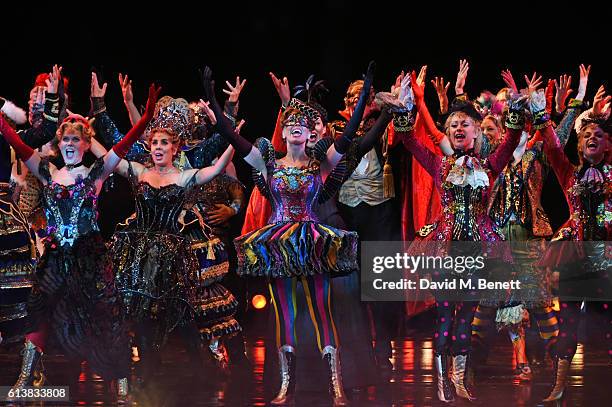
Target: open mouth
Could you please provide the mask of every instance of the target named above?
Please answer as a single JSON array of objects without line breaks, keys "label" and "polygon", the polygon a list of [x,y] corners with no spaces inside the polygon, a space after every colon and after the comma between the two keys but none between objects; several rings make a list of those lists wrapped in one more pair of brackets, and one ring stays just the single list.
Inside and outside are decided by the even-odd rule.
[{"label": "open mouth", "polygon": [[310,134],[310,135],[308,139],[311,143],[312,142],[316,141],[317,137],[318,136],[314,133]]},{"label": "open mouth", "polygon": [[302,135],[302,131],[299,129],[294,129],[291,131],[291,135],[298,137]]},{"label": "open mouth", "polygon": [[74,158],[75,154],[75,153],[74,149],[70,148],[68,148],[65,150],[66,158],[69,159],[69,160]]},{"label": "open mouth", "polygon": [[598,148],[598,144],[595,142],[591,142],[587,143],[587,148],[590,149],[596,149]]},{"label": "open mouth", "polygon": [[456,135],[454,136],[456,141],[462,141],[466,139],[465,134],[459,133],[458,134],[454,134]]},{"label": "open mouth", "polygon": [[162,159],[163,157],[163,153],[159,152],[155,152],[153,155],[154,158],[157,159]]}]

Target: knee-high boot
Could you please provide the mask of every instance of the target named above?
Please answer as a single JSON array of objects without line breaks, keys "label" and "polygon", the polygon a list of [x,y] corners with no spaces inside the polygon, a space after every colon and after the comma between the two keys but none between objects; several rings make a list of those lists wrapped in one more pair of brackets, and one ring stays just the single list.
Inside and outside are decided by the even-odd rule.
[{"label": "knee-high boot", "polygon": [[285,405],[293,403],[295,394],[295,367],[296,363],[295,354],[295,349],[289,345],[283,345],[279,350],[279,363],[281,378],[281,386],[277,396],[269,403],[273,405]]}]

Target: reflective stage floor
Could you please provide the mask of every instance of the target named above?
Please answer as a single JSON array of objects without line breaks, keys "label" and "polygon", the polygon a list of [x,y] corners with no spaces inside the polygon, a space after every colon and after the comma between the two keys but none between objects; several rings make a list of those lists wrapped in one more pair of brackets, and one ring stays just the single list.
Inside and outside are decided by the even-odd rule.
[{"label": "reflective stage floor", "polygon": [[[188,358],[176,338],[170,342],[163,354],[163,362],[147,389],[136,394],[134,405],[146,407],[205,406],[263,406],[273,397],[276,385],[275,380],[277,373],[270,368],[264,381],[265,340],[262,336],[247,339],[247,353],[252,365],[234,369],[230,375],[224,375],[214,366],[195,372],[190,367]],[[358,391],[346,389],[353,406],[434,406],[449,405],[437,401],[431,338],[424,333],[431,332],[431,327],[413,328],[404,332],[405,336],[393,342],[393,370],[386,375],[379,375],[378,383]],[[519,382],[513,375],[513,353],[508,337],[500,334],[493,342],[486,364],[478,366],[475,377],[477,401],[470,403],[462,400],[449,404],[459,406],[537,406],[550,389],[553,371],[549,363],[535,368],[532,382]],[[580,345],[572,365],[566,397],[558,406],[582,406],[595,407],[612,405],[612,368],[602,341],[585,332],[586,343]],[[89,372],[83,363],[78,382],[70,387],[71,403],[28,403],[34,406],[99,406],[116,405],[106,384]],[[0,386],[12,385],[19,372],[19,346],[10,348],[0,347]],[[71,381],[70,366],[61,355],[45,355],[45,369],[48,374],[50,385],[66,385]],[[297,406],[331,406],[327,393],[326,375],[311,378],[320,389],[297,392]]]}]

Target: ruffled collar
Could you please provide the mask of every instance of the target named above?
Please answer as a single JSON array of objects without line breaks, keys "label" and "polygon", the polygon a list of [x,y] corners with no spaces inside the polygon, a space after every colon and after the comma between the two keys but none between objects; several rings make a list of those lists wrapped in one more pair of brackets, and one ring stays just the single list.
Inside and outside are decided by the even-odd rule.
[{"label": "ruffled collar", "polygon": [[465,152],[461,151],[457,151],[454,156],[457,157],[446,178],[446,182],[462,187],[471,186],[474,188],[489,186],[489,178],[487,173],[481,164],[479,159],[474,156],[474,150],[470,149]]},{"label": "ruffled collar", "polygon": [[584,163],[578,172],[578,185],[583,190],[587,190],[592,193],[602,193],[607,185],[606,176],[610,170],[603,159],[599,164],[593,165],[589,163]]}]

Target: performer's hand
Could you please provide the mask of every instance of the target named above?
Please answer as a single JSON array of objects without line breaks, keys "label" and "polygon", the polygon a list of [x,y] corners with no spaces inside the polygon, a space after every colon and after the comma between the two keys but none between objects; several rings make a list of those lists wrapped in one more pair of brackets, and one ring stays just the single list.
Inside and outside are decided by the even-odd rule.
[{"label": "performer's hand", "polygon": [[91,77],[91,82],[90,97],[104,97],[107,87],[107,83],[104,83],[102,87],[100,87],[98,81],[96,72],[92,72]]},{"label": "performer's hand", "polygon": [[120,72],[118,76],[122,92],[124,103],[127,105],[133,103],[132,81],[130,80],[129,79],[127,73],[124,77]]},{"label": "performer's hand", "polygon": [[566,101],[570,93],[574,90],[570,89],[572,77],[569,75],[564,74],[559,77],[559,81],[554,81],[556,92],[555,102],[556,106],[556,111],[560,113],[564,111],[566,106]]},{"label": "performer's hand", "polygon": [[228,81],[226,81],[226,84],[229,88],[229,90],[223,88],[223,92],[227,94],[229,96],[228,100],[230,103],[234,103],[238,101],[240,94],[246,83],[246,79],[241,82],[239,76],[237,76],[236,79],[236,83],[233,87],[232,84]]},{"label": "performer's hand", "polygon": [[291,93],[290,88],[287,77],[283,77],[282,81],[276,77],[274,73],[270,72],[269,74],[280,98],[282,106],[285,107],[289,104],[291,97]]},{"label": "performer's hand", "polygon": [[511,71],[508,69],[506,70],[502,70],[501,73],[502,78],[507,87],[510,88],[512,92],[517,93],[518,93],[518,89],[516,84],[513,78]]},{"label": "performer's hand", "polygon": [[365,91],[369,94],[370,91],[372,86],[375,73],[376,69],[376,62],[372,60],[372,61],[369,62],[366,73],[364,79],[364,87]]},{"label": "performer's hand", "polygon": [[539,91],[534,91],[530,94],[529,101],[529,108],[532,113],[541,112],[539,111],[545,110],[546,106],[546,99],[544,90],[540,89]]},{"label": "performer's hand", "polygon": [[593,114],[600,115],[606,113],[610,111],[610,107],[609,103],[612,98],[610,95],[606,96],[605,88],[602,84],[598,90],[594,98],[593,103]]},{"label": "performer's hand", "polygon": [[415,104],[415,100],[414,93],[411,86],[411,76],[407,75],[402,79],[401,86],[399,96],[399,100],[402,104],[408,111],[412,110]]},{"label": "performer's hand", "polygon": [[424,100],[424,87],[421,86],[417,83],[416,78],[417,80],[416,73],[412,70],[411,77],[412,88],[417,106]]},{"label": "performer's hand", "polygon": [[419,85],[420,86],[424,88],[425,87],[425,83],[427,70],[427,65],[423,65],[425,66],[422,66],[417,77],[417,79],[416,81]]},{"label": "performer's hand", "polygon": [[464,88],[466,81],[467,76],[469,69],[469,63],[465,60],[460,60],[458,73],[455,85],[455,91],[456,95],[460,95],[464,93]]},{"label": "performer's hand", "polygon": [[244,119],[241,119],[239,123],[236,125],[235,132],[239,135],[242,128],[246,122]]},{"label": "performer's hand", "polygon": [[210,211],[207,219],[209,223],[213,225],[217,225],[225,223],[231,219],[236,213],[234,209],[226,205],[222,204],[215,204],[216,209]]},{"label": "performer's hand", "polygon": [[524,77],[528,87],[527,91],[530,96],[534,92],[541,86],[542,82],[542,77],[540,74],[539,77],[535,71],[530,79],[526,74]]},{"label": "performer's hand", "polygon": [[212,102],[212,99],[215,98],[215,84],[212,78],[212,71],[209,66],[205,66],[204,70],[201,73],[201,78],[205,99],[210,102]]},{"label": "performer's hand", "polygon": [[49,73],[49,78],[45,81],[48,94],[49,93],[55,94],[58,92],[59,82],[61,79],[61,75],[62,67],[57,65],[53,65],[52,72]]},{"label": "performer's hand", "polygon": [[438,96],[440,107],[441,112],[444,113],[448,110],[448,98],[447,94],[449,86],[450,86],[450,82],[447,82],[444,86],[444,77],[435,77],[431,82],[435,89]]},{"label": "performer's hand", "polygon": [[217,121],[216,117],[214,113],[210,107],[210,102],[206,102],[201,99],[198,103],[198,106],[202,109],[209,119],[212,125],[216,125]]},{"label": "performer's hand", "polygon": [[591,66],[585,67],[583,63],[579,66],[580,76],[579,85],[577,94],[576,99],[580,100],[584,100],[585,94],[586,96],[586,91],[587,87],[589,74],[590,74]]},{"label": "performer's hand", "polygon": [[395,81],[393,85],[391,87],[391,93],[398,96],[402,81],[403,80],[405,76],[405,73],[402,69],[402,72],[397,76]]}]

